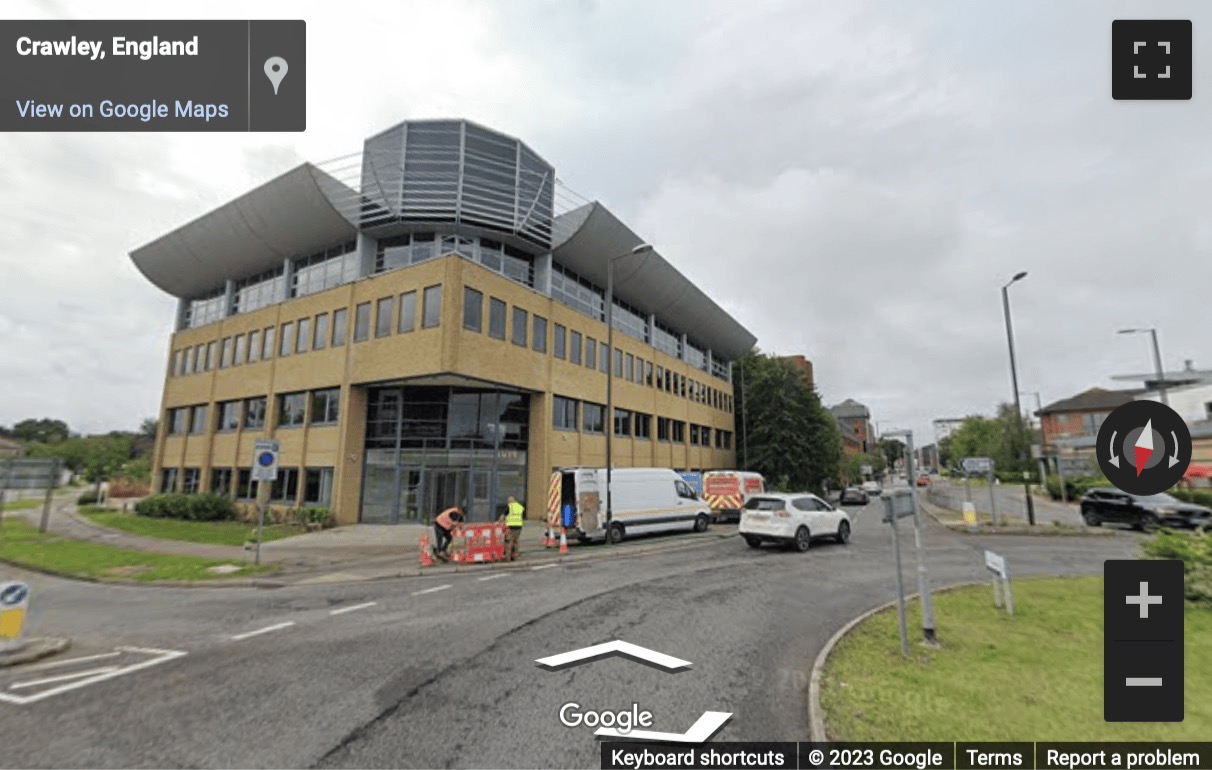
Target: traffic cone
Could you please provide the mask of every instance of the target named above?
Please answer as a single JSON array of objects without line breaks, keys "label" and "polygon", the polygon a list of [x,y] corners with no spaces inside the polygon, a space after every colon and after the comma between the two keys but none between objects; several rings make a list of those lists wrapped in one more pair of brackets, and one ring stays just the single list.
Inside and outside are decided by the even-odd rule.
[{"label": "traffic cone", "polygon": [[429,538],[427,534],[422,534],[419,539],[420,561],[421,567],[425,567],[434,566],[434,562],[430,554]]},{"label": "traffic cone", "polygon": [[549,524],[545,532],[544,543],[544,547],[549,548],[554,547],[556,544],[552,528]]},{"label": "traffic cone", "polygon": [[564,555],[568,553],[568,548],[566,534],[565,530],[562,527],[559,543],[559,554]]}]

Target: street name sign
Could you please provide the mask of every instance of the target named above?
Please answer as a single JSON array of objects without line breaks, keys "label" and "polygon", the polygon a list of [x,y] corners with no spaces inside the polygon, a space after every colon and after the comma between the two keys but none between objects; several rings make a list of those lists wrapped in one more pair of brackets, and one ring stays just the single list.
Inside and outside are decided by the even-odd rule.
[{"label": "street name sign", "polygon": [[60,458],[21,458],[0,461],[0,489],[43,489],[58,487],[61,462]]},{"label": "street name sign", "polygon": [[272,482],[277,480],[278,473],[279,445],[276,440],[257,440],[255,444],[252,477],[254,481],[265,481]]},{"label": "street name sign", "polygon": [[969,458],[965,458],[962,462],[963,467],[966,472],[970,474],[985,474],[991,472],[994,466],[994,462],[991,458],[983,457],[973,457]]}]

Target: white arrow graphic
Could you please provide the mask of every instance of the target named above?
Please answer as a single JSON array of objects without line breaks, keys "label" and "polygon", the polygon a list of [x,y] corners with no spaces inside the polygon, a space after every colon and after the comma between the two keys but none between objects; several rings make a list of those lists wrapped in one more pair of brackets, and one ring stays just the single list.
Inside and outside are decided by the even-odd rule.
[{"label": "white arrow graphic", "polygon": [[1175,431],[1172,431],[1172,437],[1174,441],[1174,453],[1168,459],[1168,467],[1172,468],[1175,465],[1179,463],[1178,452],[1179,443]]},{"label": "white arrow graphic", "polygon": [[1115,439],[1118,432],[1113,431],[1110,441],[1110,449],[1111,455],[1109,461],[1114,467],[1119,468],[1120,466],[1119,457],[1115,452]]},{"label": "white arrow graphic", "polygon": [[731,718],[732,714],[728,712],[707,711],[683,734],[641,730],[630,730],[626,732],[622,732],[616,728],[603,727],[595,731],[596,736],[620,737],[630,740],[643,740],[666,741],[684,743],[703,743],[711,737]]},{"label": "white arrow graphic", "polygon": [[535,660],[538,665],[551,669],[557,670],[615,655],[623,656],[644,664],[675,672],[688,669],[693,663],[621,640],[614,641]]}]

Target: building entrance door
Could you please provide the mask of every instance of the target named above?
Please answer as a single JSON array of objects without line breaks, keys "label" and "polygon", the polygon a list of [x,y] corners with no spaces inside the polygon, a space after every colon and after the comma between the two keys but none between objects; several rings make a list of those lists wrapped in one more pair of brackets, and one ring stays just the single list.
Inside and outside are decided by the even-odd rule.
[{"label": "building entrance door", "polygon": [[426,502],[426,514],[431,520],[444,510],[456,505],[466,508],[468,504],[469,471],[465,469],[451,468],[432,468],[424,471],[424,498]]}]

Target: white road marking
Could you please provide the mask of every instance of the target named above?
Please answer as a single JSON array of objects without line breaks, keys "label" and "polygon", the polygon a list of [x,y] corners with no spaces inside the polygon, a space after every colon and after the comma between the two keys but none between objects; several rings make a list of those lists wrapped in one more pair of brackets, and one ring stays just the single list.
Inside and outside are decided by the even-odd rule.
[{"label": "white road marking", "polygon": [[259,635],[282,629],[295,625],[294,621],[288,621],[282,623],[276,624],[253,631],[231,636],[230,639],[236,641],[247,639]]},{"label": "white road marking", "polygon": [[453,586],[451,584],[447,584],[441,586],[414,592],[410,595],[417,596],[432,593],[450,588]]},{"label": "white road marking", "polygon": [[531,570],[541,570],[551,568],[558,566],[558,564],[548,564],[544,565],[538,565],[531,567]]},{"label": "white road marking", "polygon": [[499,573],[490,575],[478,578],[477,580],[481,582],[506,577],[508,576],[507,573]]},{"label": "white road marking", "polygon": [[115,666],[107,666],[74,673],[17,683],[10,685],[9,689],[19,689],[38,686],[45,684],[91,676],[98,674],[107,673],[118,670],[121,667]]},{"label": "white road marking", "polygon": [[31,703],[92,684],[104,681],[141,670],[187,655],[186,651],[163,650],[151,648],[121,647],[117,651],[156,655],[157,657],[134,665],[122,667],[88,678],[75,681],[28,696],[21,696],[0,692],[0,701],[23,705]]},{"label": "white road marking", "polygon": [[64,660],[55,661],[39,664],[23,669],[27,671],[43,670],[70,664],[88,661],[111,658],[120,656],[122,652],[113,652],[86,656]]},{"label": "white road marking", "polygon": [[342,608],[332,610],[329,614],[334,616],[367,608],[372,607],[377,605],[378,602],[372,601],[365,603]]}]

